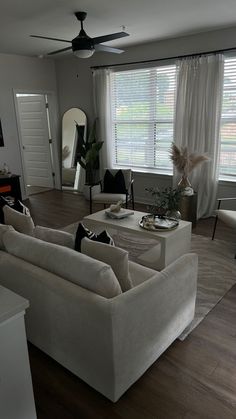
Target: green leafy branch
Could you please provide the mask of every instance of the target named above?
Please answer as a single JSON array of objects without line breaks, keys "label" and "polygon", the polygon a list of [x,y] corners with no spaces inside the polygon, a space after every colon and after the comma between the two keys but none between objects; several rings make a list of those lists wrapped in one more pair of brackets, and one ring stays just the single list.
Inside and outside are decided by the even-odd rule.
[{"label": "green leafy branch", "polygon": [[85,139],[84,131],[80,125],[75,121],[77,133],[77,159],[82,168],[86,170],[95,170],[99,169],[99,152],[104,142],[102,141],[97,141],[96,130],[97,119],[95,119],[91,130],[89,135]]},{"label": "green leafy branch", "polygon": [[151,208],[151,210],[153,213],[157,212],[161,209],[166,211],[167,210],[177,210],[178,208],[182,193],[181,189],[174,189],[170,187],[166,188],[161,191],[158,187],[154,188],[153,187],[149,188],[145,188],[146,191],[151,194],[151,195],[153,199],[153,204]]}]

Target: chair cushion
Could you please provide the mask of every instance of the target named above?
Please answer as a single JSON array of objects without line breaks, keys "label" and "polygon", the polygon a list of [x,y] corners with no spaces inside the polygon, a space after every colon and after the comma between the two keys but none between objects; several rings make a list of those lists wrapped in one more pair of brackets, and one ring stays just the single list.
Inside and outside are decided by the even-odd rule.
[{"label": "chair cushion", "polygon": [[222,221],[229,225],[230,227],[235,228],[236,228],[236,211],[230,210],[218,210],[218,218]]},{"label": "chair cushion", "polygon": [[120,248],[103,243],[99,242],[95,242],[87,238],[83,238],[81,244],[81,252],[89,256],[107,264],[110,265],[118,280],[122,290],[124,292],[132,288],[132,283],[129,272],[128,252]]},{"label": "chair cushion", "polygon": [[6,205],[3,208],[4,218],[5,224],[11,225],[13,226],[15,230],[24,234],[33,236],[34,224],[34,223],[30,215],[30,213],[24,214],[17,211]]},{"label": "chair cushion", "polygon": [[67,232],[59,230],[44,227],[40,226],[36,226],[34,229],[34,236],[39,239],[48,242],[74,249],[74,244],[75,240],[73,235]]},{"label": "chair cushion", "polygon": [[118,170],[114,175],[107,169],[104,176],[104,181],[103,192],[106,193],[121,194],[125,194],[126,192],[126,188],[124,176],[122,172],[122,170]]},{"label": "chair cushion", "polygon": [[35,238],[17,232],[7,231],[3,236],[3,243],[8,253],[46,270],[80,286],[100,295],[107,298],[112,298],[122,293],[119,283],[111,267],[106,264],[75,251],[71,249],[50,243],[45,242]]},{"label": "chair cushion", "polygon": [[114,245],[114,242],[112,238],[108,233],[108,232],[104,230],[99,234],[98,235],[88,229],[81,223],[79,223],[76,234],[75,240],[75,244],[74,249],[79,252],[81,251],[81,240],[85,237],[89,238],[91,240],[100,242],[105,243],[110,245]]}]

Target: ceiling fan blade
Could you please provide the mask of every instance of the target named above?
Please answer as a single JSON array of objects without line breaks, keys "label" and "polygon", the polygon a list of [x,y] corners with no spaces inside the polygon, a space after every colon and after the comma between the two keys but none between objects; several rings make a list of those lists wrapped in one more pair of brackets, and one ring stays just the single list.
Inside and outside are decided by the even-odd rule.
[{"label": "ceiling fan blade", "polygon": [[119,54],[124,52],[125,51],[120,49],[107,46],[106,45],[98,44],[99,45],[95,45],[94,48],[97,51],[102,51],[111,53],[115,53]]},{"label": "ceiling fan blade", "polygon": [[46,55],[54,55],[62,52],[67,51],[72,49],[72,47],[67,47],[65,48],[51,52]]},{"label": "ceiling fan blade", "polygon": [[124,37],[129,36],[129,34],[125,32],[117,32],[119,33],[115,33],[106,35],[93,38],[92,38],[94,45],[105,42],[117,39]]},{"label": "ceiling fan blade", "polygon": [[63,42],[71,43],[72,42],[68,40],[55,38],[42,36],[34,35],[30,35],[30,37],[38,38],[43,39],[58,41]]}]

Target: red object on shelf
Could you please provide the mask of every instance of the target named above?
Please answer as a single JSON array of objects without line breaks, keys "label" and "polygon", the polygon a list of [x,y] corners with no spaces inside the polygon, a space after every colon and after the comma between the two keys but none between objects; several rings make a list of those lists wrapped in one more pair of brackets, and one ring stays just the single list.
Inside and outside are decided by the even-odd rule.
[{"label": "red object on shelf", "polygon": [[11,185],[3,185],[5,186],[0,186],[0,193],[10,192],[11,190]]}]

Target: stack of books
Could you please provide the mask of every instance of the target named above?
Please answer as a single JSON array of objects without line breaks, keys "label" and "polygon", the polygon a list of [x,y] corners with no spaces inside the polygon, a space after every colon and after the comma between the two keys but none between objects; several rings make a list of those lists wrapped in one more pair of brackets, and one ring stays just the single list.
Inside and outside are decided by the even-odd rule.
[{"label": "stack of books", "polygon": [[116,219],[120,219],[125,218],[129,216],[134,214],[134,211],[122,208],[117,212],[112,211],[109,209],[105,210],[106,215],[111,218]]}]

